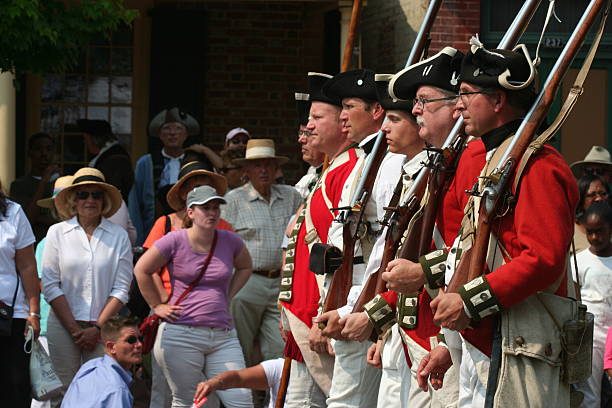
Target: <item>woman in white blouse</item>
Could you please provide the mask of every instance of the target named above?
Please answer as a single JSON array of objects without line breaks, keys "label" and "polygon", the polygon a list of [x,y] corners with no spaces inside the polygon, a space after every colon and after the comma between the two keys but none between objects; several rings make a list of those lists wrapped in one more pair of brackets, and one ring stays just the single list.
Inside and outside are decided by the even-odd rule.
[{"label": "woman in white blouse", "polygon": [[[43,292],[52,309],[49,315],[47,333],[50,355],[55,368],[66,389],[84,361],[104,355],[103,346],[100,342],[100,326],[119,311],[127,301],[133,272],[131,245],[126,231],[121,227],[107,220],[121,206],[121,194],[115,187],[106,183],[102,172],[92,168],[82,168],[75,173],[72,185],[62,190],[55,199],[56,209],[66,221],[53,225],[48,231],[43,255],[42,272]],[[53,401],[53,406],[58,406],[61,400]]]}]

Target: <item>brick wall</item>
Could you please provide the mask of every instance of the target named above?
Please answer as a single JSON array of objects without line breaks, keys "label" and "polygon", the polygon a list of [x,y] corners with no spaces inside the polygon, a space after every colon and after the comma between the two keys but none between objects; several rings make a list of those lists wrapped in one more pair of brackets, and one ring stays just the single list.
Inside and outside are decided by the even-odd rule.
[{"label": "brick wall", "polygon": [[[403,68],[429,4],[429,0],[369,0],[363,12],[361,25],[362,43],[362,66],[373,69],[378,72],[396,72]],[[467,49],[467,42],[472,35],[480,31],[480,0],[445,0],[442,4],[431,32],[432,41],[428,55],[433,55],[445,46],[450,45],[463,51]]]},{"label": "brick wall", "polygon": [[467,51],[469,38],[480,32],[480,0],[445,0],[443,2],[431,32],[432,44],[431,42],[429,55],[432,55],[445,46],[451,46],[463,52]]},{"label": "brick wall", "polygon": [[206,12],[206,67],[203,73],[206,79],[202,131],[206,143],[216,150],[222,149],[225,133],[236,126],[246,128],[255,137],[275,139],[277,153],[291,157],[292,161],[284,166],[286,178],[290,181],[296,181],[304,173],[297,143],[297,135],[294,92],[307,90],[306,72],[321,70],[323,63],[323,17],[321,3],[231,2],[208,2],[200,3],[186,2],[178,7],[195,7]]}]

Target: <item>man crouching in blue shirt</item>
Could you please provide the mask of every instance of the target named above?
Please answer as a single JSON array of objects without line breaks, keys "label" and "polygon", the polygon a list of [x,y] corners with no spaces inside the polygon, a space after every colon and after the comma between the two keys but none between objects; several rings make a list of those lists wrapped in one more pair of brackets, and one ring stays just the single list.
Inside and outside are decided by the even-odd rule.
[{"label": "man crouching in blue shirt", "polygon": [[133,380],[129,370],[132,366],[141,362],[142,354],[142,341],[136,321],[120,316],[116,316],[109,319],[101,328],[101,338],[105,348],[105,356],[93,359],[83,364],[73,379],[63,400],[61,408],[131,408],[133,404],[133,397],[129,388]]}]

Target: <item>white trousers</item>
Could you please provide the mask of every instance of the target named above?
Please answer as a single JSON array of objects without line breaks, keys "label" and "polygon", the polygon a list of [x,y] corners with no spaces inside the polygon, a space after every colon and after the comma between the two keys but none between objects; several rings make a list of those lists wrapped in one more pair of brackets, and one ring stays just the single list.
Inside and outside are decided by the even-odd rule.
[{"label": "white trousers", "polygon": [[301,408],[305,407],[322,408],[326,408],[326,397],[313,378],[307,368],[306,364],[292,360],[288,387],[285,399],[285,408]]},{"label": "white trousers", "polygon": [[[172,392],[172,408],[191,408],[197,384],[205,378],[211,378],[225,371],[236,370],[245,368],[244,358],[234,329],[220,329],[172,324],[162,322],[159,328],[153,351],[154,355],[166,378]],[[243,388],[238,388],[220,391],[216,394],[227,408],[253,407],[251,390]]]},{"label": "white trousers", "polygon": [[381,375],[381,371],[368,365],[366,359],[368,349],[372,343],[368,341],[363,342],[349,341],[335,341],[333,346],[335,353],[335,362],[330,395],[327,401],[328,408],[361,408],[376,407]]},{"label": "white trousers", "polygon": [[402,382],[398,366],[402,361],[406,364],[400,335],[397,331],[399,326],[393,325],[384,341],[381,358],[382,364],[382,371],[377,403],[377,407],[401,407],[400,393]]},{"label": "white trousers", "polygon": [[50,311],[47,326],[47,338],[50,357],[56,372],[63,384],[62,395],[51,400],[51,407],[59,407],[63,398],[63,396],[82,364],[91,359],[104,356],[104,349],[101,343],[98,343],[93,351],[85,351],[75,344],[71,335],[63,326],[52,310]]},{"label": "white trousers", "polygon": [[[462,352],[459,376],[459,400],[458,407],[463,408],[480,407],[484,407],[486,395],[486,390],[487,386],[486,381],[482,381],[482,373],[487,372],[490,364],[490,358],[462,338]],[[480,366],[481,376],[478,375],[478,368]]]}]

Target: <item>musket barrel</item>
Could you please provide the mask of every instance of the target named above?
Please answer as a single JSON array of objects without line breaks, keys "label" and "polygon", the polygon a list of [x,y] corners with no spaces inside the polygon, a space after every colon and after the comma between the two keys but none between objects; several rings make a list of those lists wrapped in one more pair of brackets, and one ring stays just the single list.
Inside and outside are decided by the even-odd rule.
[{"label": "musket barrel", "polygon": [[531,108],[526,115],[502,158],[499,162],[496,171],[501,170],[508,160],[510,153],[514,148],[518,142],[522,134],[529,129],[531,134],[533,135],[543,119],[552,103],[564,76],[578,51],[584,41],[589,30],[594,23],[597,16],[606,0],[592,0],[589,4],[565,46],[542,87],[543,91],[539,94]]}]

